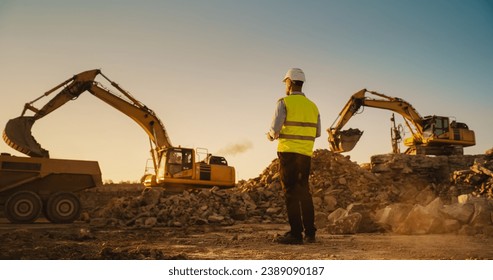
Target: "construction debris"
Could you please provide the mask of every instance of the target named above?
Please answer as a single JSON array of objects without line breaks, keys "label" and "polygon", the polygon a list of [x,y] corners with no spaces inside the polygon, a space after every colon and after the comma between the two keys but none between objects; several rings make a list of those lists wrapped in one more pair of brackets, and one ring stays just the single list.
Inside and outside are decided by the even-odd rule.
[{"label": "construction debris", "polygon": [[[431,157],[394,154],[373,156],[371,166],[362,167],[345,156],[325,150],[316,150],[313,155],[310,182],[315,209],[316,224],[319,230],[334,234],[351,234],[365,232],[390,232],[400,234],[419,234],[448,233],[493,235],[492,215],[493,205],[491,198],[491,154],[474,156]],[[88,222],[94,226],[117,226],[142,228],[163,227],[184,227],[192,225],[216,225],[221,226],[237,224],[287,223],[283,191],[279,179],[278,159],[275,159],[257,178],[239,181],[236,188],[226,190],[212,189],[187,191],[177,194],[170,194],[156,188],[136,196],[123,196],[111,199],[104,207],[90,210],[85,217],[89,216]],[[472,170],[457,175],[454,170]]]},{"label": "construction debris", "polygon": [[476,196],[483,196],[493,200],[493,149],[489,149],[486,153],[484,157],[476,159],[473,164],[468,170],[458,170],[453,172],[453,181],[455,185],[460,186],[473,186],[475,190],[471,193]]}]

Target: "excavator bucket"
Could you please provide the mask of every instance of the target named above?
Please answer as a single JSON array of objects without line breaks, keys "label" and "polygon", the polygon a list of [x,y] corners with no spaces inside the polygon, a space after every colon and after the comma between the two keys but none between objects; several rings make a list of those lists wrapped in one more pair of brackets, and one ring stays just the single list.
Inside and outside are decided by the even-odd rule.
[{"label": "excavator bucket", "polygon": [[18,151],[32,157],[42,157],[49,158],[49,152],[41,147],[41,146],[35,139],[32,135],[31,132],[32,127],[36,119],[33,117],[26,116],[22,116],[9,120],[7,123],[5,129],[3,133],[3,139],[9,146]]},{"label": "excavator bucket", "polygon": [[357,129],[347,129],[349,130],[340,131],[336,133],[332,133],[329,129],[329,146],[332,151],[338,153],[347,152],[352,150],[355,146],[361,137],[364,132]]}]

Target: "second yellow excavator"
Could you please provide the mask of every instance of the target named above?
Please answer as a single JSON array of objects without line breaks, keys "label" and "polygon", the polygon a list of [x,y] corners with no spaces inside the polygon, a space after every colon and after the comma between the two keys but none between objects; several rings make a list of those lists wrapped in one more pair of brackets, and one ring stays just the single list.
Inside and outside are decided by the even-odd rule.
[{"label": "second yellow excavator", "polygon": [[[331,127],[327,130],[329,135],[329,147],[332,151],[340,153],[351,151],[359,140],[363,132],[358,129],[341,130],[350,119],[362,106],[390,110],[399,114],[404,118],[406,125],[412,133],[412,137],[404,139],[404,145],[409,146],[404,153],[413,155],[417,154],[432,155],[462,155],[464,147],[475,145],[475,136],[474,131],[470,130],[466,124],[458,122],[447,117],[434,115],[430,116],[422,117],[411,104],[400,98],[392,97],[373,91],[362,89],[351,96],[351,97],[344,107]],[[366,96],[367,92],[381,98],[374,98]]]},{"label": "second yellow excavator", "polygon": [[[146,187],[162,186],[170,189],[197,188],[208,188],[216,186],[222,188],[235,187],[235,167],[229,166],[225,158],[220,156],[214,156],[206,152],[201,160],[193,148],[176,147],[172,145],[163,124],[154,112],[102,73],[99,69],[79,73],[48,91],[38,98],[26,104],[21,116],[8,121],[3,134],[4,141],[13,148],[31,157],[38,157],[49,158],[49,152],[41,147],[31,134],[31,130],[34,122],[49,114],[69,101],[74,100],[86,90],[96,97],[129,117],[142,127],[150,139],[152,161],[153,163],[152,172],[146,172],[141,180]],[[115,94],[94,79],[99,75],[106,80],[122,94],[120,95]],[[42,98],[62,89],[40,109],[36,108],[33,104]],[[33,112],[34,116],[25,116],[27,111]]]}]

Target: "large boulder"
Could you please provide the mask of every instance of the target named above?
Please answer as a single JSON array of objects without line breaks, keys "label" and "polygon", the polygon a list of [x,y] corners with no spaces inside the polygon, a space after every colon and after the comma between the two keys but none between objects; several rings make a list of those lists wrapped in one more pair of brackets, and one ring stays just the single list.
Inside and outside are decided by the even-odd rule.
[{"label": "large boulder", "polygon": [[458,221],[463,224],[468,224],[474,212],[474,206],[470,204],[466,204],[454,203],[455,204],[445,205],[440,209],[440,212],[450,219],[453,219]]},{"label": "large boulder", "polygon": [[443,219],[434,213],[430,212],[426,207],[416,204],[411,210],[408,215],[400,226],[396,229],[396,233],[403,234],[424,234],[439,233],[443,233]]},{"label": "large boulder", "polygon": [[362,215],[359,213],[352,213],[346,212],[346,215],[338,215],[337,219],[333,220],[334,221],[327,226],[327,231],[332,234],[354,234],[358,232],[360,221],[361,223]]}]

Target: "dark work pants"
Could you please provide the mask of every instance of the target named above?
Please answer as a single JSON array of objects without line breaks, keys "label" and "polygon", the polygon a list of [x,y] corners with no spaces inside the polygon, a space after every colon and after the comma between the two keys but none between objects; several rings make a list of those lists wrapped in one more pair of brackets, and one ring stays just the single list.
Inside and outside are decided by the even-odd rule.
[{"label": "dark work pants", "polygon": [[291,229],[291,234],[294,236],[300,236],[304,230],[305,235],[314,236],[316,229],[314,223],[314,209],[313,202],[309,186],[309,176],[311,164],[311,158],[312,157],[296,153],[282,152],[278,152],[278,156],[280,161],[280,173],[281,183],[285,192],[285,200],[288,214],[288,218]]}]

